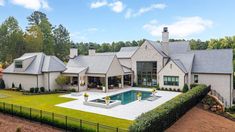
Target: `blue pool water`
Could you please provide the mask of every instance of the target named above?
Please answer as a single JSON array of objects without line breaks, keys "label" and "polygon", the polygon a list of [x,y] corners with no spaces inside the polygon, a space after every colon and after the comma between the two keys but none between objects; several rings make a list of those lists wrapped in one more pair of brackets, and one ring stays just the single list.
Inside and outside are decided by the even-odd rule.
[{"label": "blue pool water", "polygon": [[151,92],[140,91],[134,90],[130,90],[132,91],[129,91],[118,94],[110,96],[111,100],[120,100],[121,102],[121,104],[127,104],[129,103],[137,100],[137,93],[140,92],[142,93],[142,100],[146,99],[151,96]]}]

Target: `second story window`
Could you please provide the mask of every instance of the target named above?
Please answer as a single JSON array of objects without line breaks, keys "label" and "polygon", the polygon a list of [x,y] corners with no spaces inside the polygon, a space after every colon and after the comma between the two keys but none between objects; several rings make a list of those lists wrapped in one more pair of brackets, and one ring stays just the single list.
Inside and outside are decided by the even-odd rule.
[{"label": "second story window", "polygon": [[15,68],[23,68],[22,61],[15,61]]}]

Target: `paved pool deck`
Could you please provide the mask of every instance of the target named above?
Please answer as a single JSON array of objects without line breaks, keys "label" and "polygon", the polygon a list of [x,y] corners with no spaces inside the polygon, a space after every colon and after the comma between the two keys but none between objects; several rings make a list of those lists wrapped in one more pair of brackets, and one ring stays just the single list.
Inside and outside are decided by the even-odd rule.
[{"label": "paved pool deck", "polygon": [[180,92],[160,91],[157,91],[157,96],[161,96],[162,97],[154,101],[150,101],[146,100],[136,101],[123,105],[119,105],[109,109],[96,107],[92,106],[88,106],[83,104],[84,99],[83,95],[85,92],[89,95],[89,99],[87,100],[91,100],[106,97],[104,96],[109,96],[127,91],[134,90],[147,91],[151,91],[151,89],[147,88],[142,88],[132,87],[130,88],[126,88],[115,91],[112,91],[107,93],[90,91],[79,92],[78,94],[80,95],[76,96],[75,96],[71,94],[61,95],[60,97],[72,98],[76,99],[76,100],[56,105],[56,106],[61,107],[69,108],[71,109],[94,113],[113,117],[125,119],[129,120],[133,120],[143,113],[147,112],[153,109],[171,99],[180,94],[182,93]]}]

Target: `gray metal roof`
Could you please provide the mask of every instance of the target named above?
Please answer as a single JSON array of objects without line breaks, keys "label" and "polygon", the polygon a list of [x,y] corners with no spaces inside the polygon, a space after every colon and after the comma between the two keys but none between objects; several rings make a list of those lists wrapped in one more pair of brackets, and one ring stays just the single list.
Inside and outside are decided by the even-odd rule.
[{"label": "gray metal roof", "polygon": [[87,73],[96,73],[105,74],[107,73],[110,66],[115,56],[116,55],[95,55],[93,56],[77,56],[76,58],[72,59],[70,59],[67,65],[67,68],[73,67],[84,68],[88,68]]},{"label": "gray metal roof", "polygon": [[122,47],[119,52],[117,52],[116,56],[117,54],[117,58],[131,58],[131,57],[139,47]]},{"label": "gray metal roof", "polygon": [[26,71],[15,71],[15,66],[14,62],[3,71],[5,73],[11,73],[28,74],[41,74],[43,72],[63,71],[65,70],[65,66],[63,62],[58,59],[57,57],[53,56],[48,56],[43,53],[39,52],[40,53],[26,53],[22,56],[14,60],[24,60],[33,57],[35,57],[29,65],[25,70]]},{"label": "gray metal roof", "polygon": [[71,74],[78,74],[83,71],[86,70],[87,70],[88,67],[66,67],[66,70],[62,73]]},{"label": "gray metal roof", "polygon": [[116,52],[104,52],[100,53],[96,53],[95,55],[116,55],[118,53]]},{"label": "gray metal roof", "polygon": [[195,73],[231,73],[229,74],[233,73],[233,61],[232,63],[233,57],[233,53],[232,49],[221,49],[217,50],[198,50],[192,51],[190,52],[195,54],[195,59],[194,57],[192,72]]},{"label": "gray metal roof", "polygon": [[[178,41],[174,42],[169,42],[168,46],[169,46],[168,50],[169,48],[168,55],[170,56],[176,54],[185,53],[189,51],[190,51],[190,46],[188,41]],[[163,44],[165,43],[160,43],[155,41],[147,40],[145,41],[149,42],[152,46],[153,45],[156,50],[164,57],[167,57],[167,52],[166,54],[163,48]]]},{"label": "gray metal roof", "polygon": [[187,73],[191,72],[192,64],[193,64],[194,54],[192,53],[186,53],[182,54],[174,54],[171,58],[181,70],[182,70],[186,73]]},{"label": "gray metal roof", "polygon": [[65,65],[63,62],[56,57],[54,56],[45,56],[43,65],[42,72],[47,72],[60,71],[64,71],[66,66]]}]

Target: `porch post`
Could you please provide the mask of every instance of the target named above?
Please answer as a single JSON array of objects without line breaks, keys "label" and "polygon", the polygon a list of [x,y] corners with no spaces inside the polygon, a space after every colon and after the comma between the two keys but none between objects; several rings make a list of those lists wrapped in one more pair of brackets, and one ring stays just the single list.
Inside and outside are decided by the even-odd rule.
[{"label": "porch post", "polygon": [[121,88],[124,88],[124,75],[121,75]]},{"label": "porch post", "polygon": [[80,82],[79,77],[79,73],[77,77],[78,77],[78,92],[80,92],[79,86],[80,88],[80,84],[79,80]]},{"label": "porch post", "polygon": [[105,92],[108,92],[108,76],[105,76]]},{"label": "porch post", "polygon": [[134,80],[134,73],[132,71],[131,78],[131,86],[133,86]]}]

